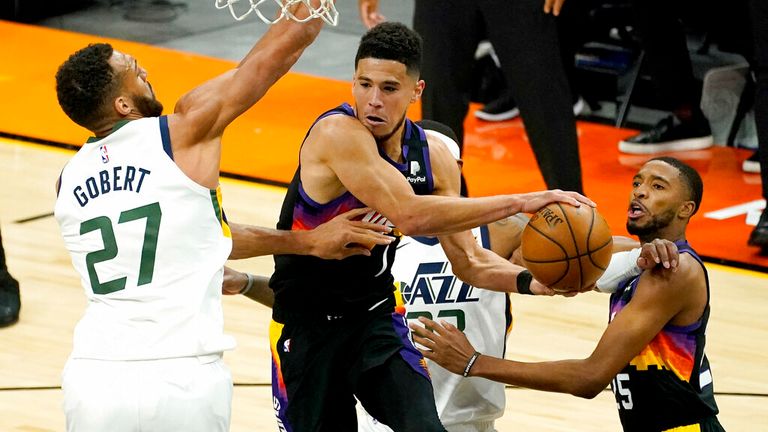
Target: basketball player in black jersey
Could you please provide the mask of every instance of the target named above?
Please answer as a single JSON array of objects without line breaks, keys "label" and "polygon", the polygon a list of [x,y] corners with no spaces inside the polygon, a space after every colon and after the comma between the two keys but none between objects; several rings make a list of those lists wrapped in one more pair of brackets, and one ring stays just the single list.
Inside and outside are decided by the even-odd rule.
[{"label": "basketball player in black jersey", "polygon": [[[417,34],[401,24],[385,23],[364,34],[356,57],[353,85],[354,107],[344,104],[321,115],[308,131],[300,151],[300,164],[283,204],[278,229],[308,230],[344,211],[367,206],[374,209],[362,219],[392,227],[392,235],[431,235],[457,233],[453,241],[459,266],[478,278],[467,283],[516,292],[516,276],[522,269],[493,254],[475,254],[477,243],[460,232],[521,212],[532,212],[554,200],[576,205],[594,203],[575,192],[552,191],[469,199],[459,198],[458,165],[445,146],[427,139],[423,130],[405,117],[407,107],[418,99],[425,85],[419,78],[421,42]],[[269,284],[276,292],[270,336],[273,359],[273,402],[280,427],[292,431],[357,430],[354,394],[371,414],[397,431],[442,431],[423,358],[410,341],[404,317],[394,311],[393,279],[390,271],[398,241],[389,245],[373,247],[370,255],[331,261],[291,255],[276,256],[276,270]],[[533,287],[540,293],[551,294],[549,289],[540,285]]]},{"label": "basketball player in black jersey", "polygon": [[633,178],[626,229],[645,243],[657,238],[674,241],[679,251],[676,267],[657,266],[621,282],[611,297],[610,323],[593,353],[587,359],[534,363],[525,363],[478,355],[464,335],[452,325],[421,319],[435,334],[418,325],[413,326],[415,340],[426,347],[424,355],[452,371],[540,390],[568,393],[585,398],[593,398],[610,383],[615,395],[624,431],[653,432],[675,430],[716,432],[724,430],[716,418],[718,411],[713,394],[712,376],[704,350],[706,328],[709,316],[709,284],[706,270],[698,256],[685,240],[686,225],[700,206],[703,188],[700,176],[694,169],[674,158],[662,157],[648,161]]}]

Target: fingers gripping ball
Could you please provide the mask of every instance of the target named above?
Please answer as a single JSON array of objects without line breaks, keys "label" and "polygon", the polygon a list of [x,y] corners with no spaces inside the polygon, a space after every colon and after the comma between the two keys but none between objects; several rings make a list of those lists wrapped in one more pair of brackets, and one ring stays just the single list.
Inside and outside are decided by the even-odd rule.
[{"label": "fingers gripping ball", "polygon": [[553,203],[539,210],[531,219],[522,234],[521,250],[525,266],[538,281],[560,292],[579,291],[595,283],[609,265],[612,251],[612,238],[610,229],[602,216],[592,207],[585,205],[577,207],[561,203]]}]

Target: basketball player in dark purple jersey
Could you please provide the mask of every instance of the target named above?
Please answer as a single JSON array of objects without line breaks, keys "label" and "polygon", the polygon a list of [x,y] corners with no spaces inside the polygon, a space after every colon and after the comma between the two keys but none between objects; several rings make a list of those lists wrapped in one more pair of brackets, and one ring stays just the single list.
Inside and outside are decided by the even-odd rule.
[{"label": "basketball player in dark purple jersey", "polygon": [[[474,285],[516,292],[516,277],[522,269],[493,254],[480,251],[472,236],[463,235],[465,230],[521,212],[532,212],[551,202],[560,201],[576,205],[593,203],[577,193],[556,191],[477,198],[459,198],[459,167],[447,147],[427,138],[423,130],[405,117],[408,106],[419,99],[425,83],[419,79],[421,44],[419,36],[401,24],[385,23],[364,34],[356,58],[353,85],[354,107],[344,104],[321,115],[308,131],[300,152],[300,165],[285,197],[278,228],[288,230],[308,230],[341,212],[365,206],[375,209],[362,219],[393,227],[392,236],[456,234],[440,241],[454,250],[455,272],[467,271],[464,280]],[[270,283],[276,294],[270,335],[273,359],[273,402],[280,426],[288,431],[356,430],[355,395],[371,414],[397,431],[425,431],[444,430],[437,417],[433,395],[423,358],[410,341],[404,317],[394,311],[393,279],[390,271],[398,241],[371,249],[371,256],[332,261],[289,255],[276,256],[276,269]],[[534,283],[531,287],[542,294],[552,294],[550,289]]]},{"label": "basketball player in dark purple jersey", "polygon": [[633,178],[626,229],[645,243],[663,239],[675,242],[679,255],[674,266],[658,265],[620,281],[610,300],[610,323],[593,353],[587,359],[532,363],[505,360],[477,353],[465,336],[454,325],[421,319],[434,333],[418,325],[412,325],[415,341],[427,348],[421,352],[429,359],[454,372],[540,390],[567,393],[592,399],[609,384],[613,388],[624,432],[689,431],[719,432],[723,430],[717,418],[718,409],[714,399],[712,376],[704,350],[706,328],[709,316],[709,284],[706,270],[700,258],[686,241],[686,225],[699,208],[703,191],[702,179],[694,169],[674,158],[660,157],[648,161]]}]

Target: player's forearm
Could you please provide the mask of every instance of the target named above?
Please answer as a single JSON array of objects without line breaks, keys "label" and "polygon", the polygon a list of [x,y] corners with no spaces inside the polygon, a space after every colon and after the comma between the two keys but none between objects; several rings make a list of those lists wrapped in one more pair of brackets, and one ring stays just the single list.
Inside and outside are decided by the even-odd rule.
[{"label": "player's forearm", "polygon": [[272,308],[274,304],[274,293],[269,286],[269,278],[264,276],[257,275],[253,275],[254,281],[251,289],[246,292],[245,296],[267,307]]},{"label": "player's forearm", "polygon": [[269,282],[270,278],[265,276],[250,274],[225,267],[223,287],[223,293],[229,295],[243,294],[250,299],[268,307],[273,307],[274,301],[274,293],[269,286]]},{"label": "player's forearm", "polygon": [[522,200],[514,195],[502,195],[498,196],[475,198],[465,198],[434,196],[419,196],[400,206],[404,209],[401,222],[392,218],[400,230],[409,235],[433,235],[453,233],[468,230],[481,225],[493,222],[520,212],[522,208]]},{"label": "player's forearm", "polygon": [[306,231],[295,231],[281,230],[238,224],[231,224],[233,244],[229,259],[240,259],[266,255],[285,254],[310,255],[313,251],[313,244],[310,233]]},{"label": "player's forearm", "polygon": [[545,391],[571,394],[575,396],[592,399],[609,384],[610,379],[606,380],[596,377],[595,371],[590,371],[585,365],[586,360],[568,360],[534,363],[526,363],[480,355],[470,371],[470,376],[476,376],[521,387]]},{"label": "player's forearm", "polygon": [[[243,59],[238,66],[232,83],[226,91],[228,103],[233,109],[232,118],[236,117],[249,108],[261,98],[271,86],[290,70],[304,51],[316,38],[322,28],[323,22],[319,19],[312,19],[305,23],[299,23],[292,20],[283,19],[270,27],[267,32]],[[302,6],[301,10],[307,9]]]},{"label": "player's forearm", "polygon": [[459,279],[473,286],[494,291],[507,292],[516,292],[517,276],[523,268],[515,265],[493,253],[479,247],[472,256],[462,257],[462,259],[452,259],[451,261],[454,273]]},{"label": "player's forearm", "polygon": [[[267,32],[242,60],[238,66],[241,67],[247,63],[255,54],[267,49],[280,52],[283,56],[282,58],[274,58],[274,66],[288,70],[298,58],[301,52],[314,41],[322,28],[323,24],[322,20],[318,19],[313,19],[303,23],[299,23],[292,20],[283,19],[271,26]],[[300,10],[306,10],[302,6]]]}]

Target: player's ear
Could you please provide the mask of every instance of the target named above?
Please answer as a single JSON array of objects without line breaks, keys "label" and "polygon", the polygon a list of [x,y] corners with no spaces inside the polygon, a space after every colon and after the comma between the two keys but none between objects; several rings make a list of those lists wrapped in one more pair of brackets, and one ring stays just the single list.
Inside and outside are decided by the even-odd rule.
[{"label": "player's ear", "polygon": [[681,204],[678,214],[681,218],[690,218],[694,213],[696,209],[696,204],[692,201],[686,201]]},{"label": "player's ear", "polygon": [[121,95],[116,98],[115,99],[113,104],[116,111],[119,115],[124,116],[128,115],[133,109],[131,101],[126,97]]},{"label": "player's ear", "polygon": [[411,98],[410,103],[414,103],[419,100],[422,94],[425,87],[425,81],[423,80],[418,80],[418,81],[414,90],[414,92]]}]

